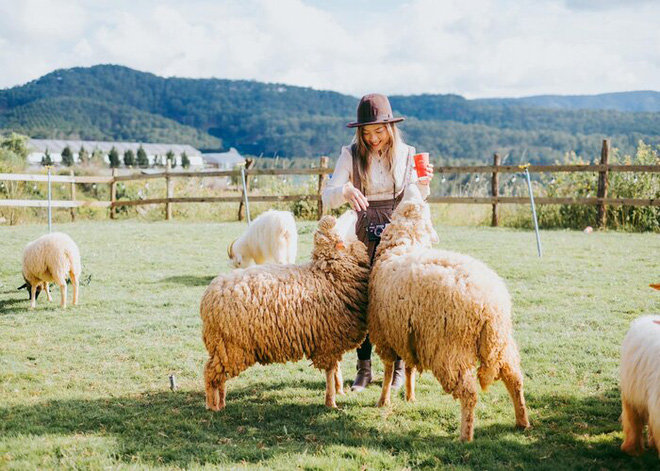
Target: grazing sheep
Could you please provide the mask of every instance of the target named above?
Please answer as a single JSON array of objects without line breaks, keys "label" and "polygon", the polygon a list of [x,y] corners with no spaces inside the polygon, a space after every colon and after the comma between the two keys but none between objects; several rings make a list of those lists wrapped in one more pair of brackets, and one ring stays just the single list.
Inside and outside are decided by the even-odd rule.
[{"label": "grazing sheep", "polygon": [[335,393],[344,394],[339,363],[344,353],[357,347],[366,338],[366,310],[369,269],[369,259],[364,245],[357,240],[346,247],[334,228],[336,218],[325,215],[321,220],[314,236],[314,245],[310,262],[302,265],[267,265],[232,271],[213,280],[202,297],[200,311],[203,324],[203,338],[209,357],[204,370],[207,408],[217,411],[225,407],[226,379],[237,375],[255,363],[267,364],[277,362],[297,361],[305,357],[309,358],[315,367],[326,371],[326,388],[325,405],[336,408]]},{"label": "grazing sheep", "polygon": [[25,281],[25,286],[30,294],[31,308],[36,307],[36,300],[41,289],[45,289],[49,301],[52,301],[48,283],[53,282],[60,286],[61,294],[61,307],[65,308],[67,300],[67,277],[70,277],[73,287],[73,305],[78,304],[78,293],[81,270],[81,264],[79,250],[76,244],[67,234],[57,232],[42,236],[26,245],[23,256],[23,277]]},{"label": "grazing sheep", "polygon": [[390,387],[394,362],[399,355],[406,363],[406,399],[414,400],[414,371],[430,370],[447,393],[460,400],[462,409],[461,440],[470,442],[473,438],[474,412],[477,401],[477,387],[473,372],[479,362],[478,379],[484,391],[495,379],[502,378],[514,403],[517,426],[527,428],[529,424],[523,393],[523,379],[517,347],[512,337],[511,302],[506,286],[500,277],[483,263],[467,255],[429,248],[435,237],[427,207],[416,188],[411,186],[406,189],[404,199],[393,213],[392,221],[383,232],[371,274],[368,313],[368,329],[371,340],[385,365],[382,394],[378,406],[390,404]]},{"label": "grazing sheep", "polygon": [[267,263],[290,264],[295,263],[297,252],[297,242],[298,236],[294,217],[291,212],[283,211],[269,210],[257,217],[240,237],[233,241],[228,248],[228,255],[235,268],[244,268],[254,265],[259,265]]},{"label": "grazing sheep", "polygon": [[621,351],[620,382],[622,402],[622,420],[624,439],[621,449],[628,454],[637,455],[644,451],[643,440],[643,426],[648,423],[647,441],[650,448],[656,448],[660,455],[660,447],[657,441],[660,435],[660,315],[648,315],[636,319],[632,324],[622,343]]}]

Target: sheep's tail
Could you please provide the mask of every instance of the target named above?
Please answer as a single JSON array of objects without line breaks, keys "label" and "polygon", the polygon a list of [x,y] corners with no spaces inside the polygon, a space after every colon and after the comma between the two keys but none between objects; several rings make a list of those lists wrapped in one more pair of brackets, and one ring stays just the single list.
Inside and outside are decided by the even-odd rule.
[{"label": "sheep's tail", "polygon": [[502,335],[502,332],[494,327],[491,321],[486,321],[481,331],[478,346],[478,353],[480,361],[480,365],[477,372],[478,379],[482,390],[485,392],[498,376],[507,344],[507,337]]}]

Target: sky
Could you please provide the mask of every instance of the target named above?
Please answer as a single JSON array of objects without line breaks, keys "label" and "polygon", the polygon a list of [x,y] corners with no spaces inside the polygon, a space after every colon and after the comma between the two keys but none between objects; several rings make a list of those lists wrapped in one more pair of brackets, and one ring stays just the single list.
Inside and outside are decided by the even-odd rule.
[{"label": "sky", "polygon": [[358,97],[371,91],[395,95],[441,94],[452,93],[470,98],[515,97],[548,94],[573,95],[639,90],[660,90],[660,0],[185,0],[0,0],[0,89],[21,85],[57,69],[113,63],[167,77],[243,79],[331,90]]}]

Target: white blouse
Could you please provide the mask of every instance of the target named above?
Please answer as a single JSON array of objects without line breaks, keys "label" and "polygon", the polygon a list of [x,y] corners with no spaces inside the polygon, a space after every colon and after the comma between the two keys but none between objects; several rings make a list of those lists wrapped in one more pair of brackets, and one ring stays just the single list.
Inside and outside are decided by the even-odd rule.
[{"label": "white blouse", "polygon": [[[329,208],[338,207],[347,202],[342,193],[343,188],[347,185],[352,185],[353,162],[352,161],[351,146],[344,146],[342,150],[331,178],[323,191],[322,196],[323,205]],[[430,185],[419,184],[417,175],[414,169],[414,163],[412,156],[415,152],[414,148],[403,143],[396,145],[394,161],[394,195],[397,196],[404,190],[403,185],[407,175],[407,184],[416,183],[423,198],[427,198],[430,192]],[[368,191],[365,195],[368,201],[377,201],[393,199],[393,189],[391,176],[385,165],[384,157],[373,153],[370,157],[370,163],[368,175],[369,181]],[[411,158],[407,159],[410,152]],[[405,166],[409,159],[408,167]]]}]

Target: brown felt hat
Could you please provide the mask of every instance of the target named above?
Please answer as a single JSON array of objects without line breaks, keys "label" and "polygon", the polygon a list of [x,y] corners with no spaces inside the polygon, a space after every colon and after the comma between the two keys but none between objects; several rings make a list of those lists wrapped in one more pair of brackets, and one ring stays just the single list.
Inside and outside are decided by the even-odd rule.
[{"label": "brown felt hat", "polygon": [[349,123],[346,126],[350,128],[376,124],[395,123],[405,120],[401,117],[394,118],[389,100],[385,95],[379,94],[369,94],[362,97],[357,108],[357,121]]}]

